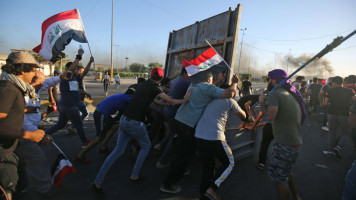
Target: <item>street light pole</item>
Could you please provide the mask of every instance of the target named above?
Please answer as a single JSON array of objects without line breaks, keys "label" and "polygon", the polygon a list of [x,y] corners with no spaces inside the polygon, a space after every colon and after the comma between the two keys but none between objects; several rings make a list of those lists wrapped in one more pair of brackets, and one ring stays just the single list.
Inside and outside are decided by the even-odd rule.
[{"label": "street light pole", "polygon": [[287,75],[288,73],[288,68],[290,56],[290,53],[291,49],[290,49],[288,54],[287,65]]},{"label": "street light pole", "polygon": [[113,14],[114,0],[112,0],[112,16],[111,31],[111,81],[113,78]]},{"label": "street light pole", "polygon": [[114,46],[118,47],[116,48],[117,50],[116,50],[117,64],[117,72],[119,72],[119,62],[118,51],[119,44],[115,44]]},{"label": "street light pole", "polygon": [[126,57],[125,60],[126,58],[126,70],[128,66],[127,65],[128,59],[130,58]]},{"label": "street light pole", "polygon": [[243,44],[244,31],[248,29],[247,28],[241,29],[239,30],[242,30],[243,34],[242,33],[242,38],[241,47],[239,59],[238,74],[240,74],[240,70],[241,56],[242,52]]}]

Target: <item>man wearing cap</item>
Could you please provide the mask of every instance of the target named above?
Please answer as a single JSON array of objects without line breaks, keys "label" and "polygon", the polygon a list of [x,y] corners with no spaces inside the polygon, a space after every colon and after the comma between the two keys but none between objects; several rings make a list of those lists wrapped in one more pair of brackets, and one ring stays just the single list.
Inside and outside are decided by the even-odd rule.
[{"label": "man wearing cap", "polygon": [[41,141],[45,134],[43,130],[25,131],[21,129],[23,125],[25,106],[24,96],[28,96],[31,101],[35,101],[38,99],[34,88],[29,84],[35,75],[36,70],[39,66],[33,56],[27,52],[12,52],[7,58],[6,65],[2,66],[2,73],[0,79],[0,128],[0,186],[4,189],[6,194],[9,199],[12,199],[12,195],[15,191],[18,179],[17,171],[18,159],[14,152],[18,142],[18,138],[22,138],[37,142]]},{"label": "man wearing cap", "polygon": [[[301,199],[295,187],[295,178],[292,170],[292,166],[295,162],[297,158],[299,150],[302,144],[301,126],[306,116],[303,98],[300,93],[295,87],[291,85],[289,80],[288,80],[267,97],[262,93],[259,98],[259,101],[261,106],[261,110],[265,118],[272,123],[273,135],[276,143],[272,146],[272,150],[270,158],[271,162],[268,171],[269,177],[275,182],[278,198],[284,200],[289,199],[290,191],[295,199]],[[276,86],[286,78],[288,77],[287,72],[281,69],[274,69],[267,74],[269,78],[268,83],[272,88]]]},{"label": "man wearing cap", "polygon": [[[330,103],[328,114],[328,122],[330,131],[329,134],[329,151],[323,152],[331,156],[335,156],[339,158],[342,158],[341,154],[341,150],[344,145],[349,138],[350,131],[350,127],[348,123],[349,111],[350,107],[353,102],[355,97],[352,89],[348,88],[342,87],[343,81],[342,77],[337,76],[332,79],[332,88],[328,92],[325,97],[325,101],[320,104],[322,106],[326,106]],[[341,130],[341,134],[337,132],[338,126]]]},{"label": "man wearing cap", "polygon": [[[38,143],[25,139],[19,139],[17,149],[16,147],[15,154],[20,158],[20,163],[24,164],[27,174],[35,188],[38,193],[44,196],[52,195],[54,191],[52,187],[52,178],[48,162],[44,153]],[[38,126],[41,120],[41,114],[39,110],[41,103],[40,96],[41,92],[55,85],[59,84],[61,79],[66,79],[66,72],[59,76],[55,76],[45,80],[45,76],[41,71],[36,71],[35,75],[32,80],[31,84],[35,89],[36,93],[39,100],[34,102],[30,100],[28,96],[25,96],[25,104],[26,102],[24,120],[22,130],[29,131],[33,131],[38,130]],[[42,140],[44,144],[48,145],[52,142],[52,138],[50,135],[46,135]]]},{"label": "man wearing cap", "polygon": [[130,178],[132,181],[136,181],[140,179],[140,170],[150,150],[151,145],[144,122],[147,108],[153,101],[157,97],[158,97],[164,100],[170,105],[174,105],[183,103],[189,100],[191,92],[187,93],[184,99],[173,99],[163,92],[159,85],[163,78],[163,72],[162,68],[157,67],[152,70],[150,79],[138,85],[134,95],[131,100],[120,119],[119,126],[119,130],[117,143],[112,153],[108,156],[97,175],[94,181],[93,188],[98,192],[103,193],[102,184],[106,174],[116,160],[124,153],[127,144],[130,139],[136,140],[139,144],[141,148],[140,152],[138,154],[137,159],[131,174]]}]

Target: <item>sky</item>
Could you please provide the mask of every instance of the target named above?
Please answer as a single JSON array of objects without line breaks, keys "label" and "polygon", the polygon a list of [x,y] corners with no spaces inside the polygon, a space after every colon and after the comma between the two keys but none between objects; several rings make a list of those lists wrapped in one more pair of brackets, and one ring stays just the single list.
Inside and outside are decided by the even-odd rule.
[{"label": "sky", "polygon": [[[356,0],[297,0],[293,1],[277,0],[266,1],[246,0],[239,1],[231,0],[132,0],[128,1],[120,0],[114,0],[114,49],[113,53],[114,61],[114,67],[125,67],[127,56],[128,65],[135,62],[142,63],[146,65],[151,62],[165,63],[169,33],[228,10],[230,6],[233,11],[239,3],[242,6],[240,28],[247,28],[243,35],[240,30],[237,47],[236,63],[238,63],[240,50],[242,45],[242,57],[240,67],[241,72],[251,72],[257,75],[262,75],[275,68],[288,69],[290,73],[298,67],[298,62],[303,62],[320,51],[338,35],[345,36],[356,29]],[[75,8],[79,9],[87,34],[91,51],[96,63],[103,64],[110,64],[111,48],[111,16],[112,0],[63,0],[59,1],[41,0],[2,0],[0,10],[0,54],[8,55],[12,49],[33,48],[40,43],[42,22],[52,15]],[[300,72],[301,75],[316,76],[328,76],[327,71],[335,75],[346,76],[350,74],[356,74],[356,35],[342,44],[324,57],[318,63],[308,66]],[[70,59],[74,59],[79,43],[72,41],[66,48],[64,53],[68,54]],[[85,65],[90,56],[88,45],[83,45],[85,52],[83,61]],[[287,57],[294,62],[286,62]]]}]

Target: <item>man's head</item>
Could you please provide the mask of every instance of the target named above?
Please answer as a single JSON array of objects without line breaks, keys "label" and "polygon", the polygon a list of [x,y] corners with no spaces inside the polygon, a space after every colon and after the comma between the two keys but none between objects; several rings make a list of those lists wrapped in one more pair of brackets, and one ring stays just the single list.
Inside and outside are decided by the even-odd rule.
[{"label": "man's head", "polygon": [[186,67],[182,67],[180,75],[184,78],[188,80],[189,78],[189,76],[185,68]]},{"label": "man's head", "polygon": [[356,76],[354,75],[349,75],[348,78],[348,83],[351,84],[356,84]]},{"label": "man's head", "polygon": [[247,82],[249,80],[249,76],[246,76],[245,79]]},{"label": "man's head", "polygon": [[77,69],[77,74],[82,74],[84,71],[84,67],[82,66],[78,66]]},{"label": "man's head", "polygon": [[153,81],[157,81],[159,82],[163,79],[164,73],[162,68],[158,67],[154,68],[153,68],[151,72],[151,79],[155,80]]},{"label": "man's head", "polygon": [[37,62],[31,54],[27,52],[13,52],[11,53],[10,53],[6,61],[6,65],[2,66],[2,70],[9,74],[11,74],[15,75],[25,82],[30,84],[32,80],[35,75],[36,68],[41,68],[37,63]]},{"label": "man's head", "polygon": [[304,76],[297,76],[296,79],[296,81],[301,82],[302,82],[306,79],[305,78]]},{"label": "man's head", "polygon": [[145,78],[141,77],[137,79],[137,84],[139,84],[145,82]]},{"label": "man's head", "polygon": [[343,78],[339,76],[336,76],[332,78],[332,86],[333,88],[342,86],[343,82]]},{"label": "man's head", "polygon": [[62,72],[60,69],[55,69],[54,72],[54,76],[58,76],[63,73]]},{"label": "man's head", "polygon": [[214,85],[218,85],[224,80],[225,80],[227,72],[225,71],[219,71],[221,72],[214,73],[213,76],[213,83]]},{"label": "man's head", "polygon": [[267,89],[270,90],[274,88],[276,86],[282,81],[286,78],[288,77],[288,75],[286,71],[282,69],[277,69],[270,71],[268,74],[268,82],[267,80],[268,85]]},{"label": "man's head", "polygon": [[34,87],[35,87],[36,91],[37,92],[43,85],[44,80],[45,82],[45,76],[43,72],[36,70],[35,75],[32,80],[30,84]]},{"label": "man's head", "polygon": [[135,92],[135,89],[134,88],[131,88],[127,89],[128,90],[124,93],[131,96],[133,96]]},{"label": "man's head", "polygon": [[317,83],[318,82],[318,78],[316,77],[313,78],[313,83]]}]

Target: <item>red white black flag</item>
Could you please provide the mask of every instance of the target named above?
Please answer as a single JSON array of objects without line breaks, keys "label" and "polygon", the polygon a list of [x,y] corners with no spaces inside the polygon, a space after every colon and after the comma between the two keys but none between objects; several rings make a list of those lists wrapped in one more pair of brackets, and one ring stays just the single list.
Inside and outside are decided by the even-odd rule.
[{"label": "red white black flag", "polygon": [[32,50],[38,53],[46,59],[54,63],[64,57],[64,53],[62,52],[65,48],[71,41],[73,39],[78,42],[83,43],[87,43],[88,41],[83,24],[80,15],[78,8],[72,10],[66,11],[55,15],[45,20],[42,25],[42,31],[41,44]]}]

